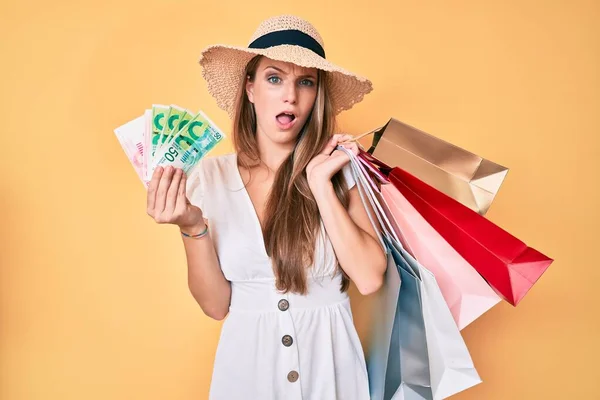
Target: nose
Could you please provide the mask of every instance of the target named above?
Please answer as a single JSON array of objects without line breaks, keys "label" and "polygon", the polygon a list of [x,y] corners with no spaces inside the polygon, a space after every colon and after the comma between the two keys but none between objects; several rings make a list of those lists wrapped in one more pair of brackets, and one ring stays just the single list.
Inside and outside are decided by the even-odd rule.
[{"label": "nose", "polygon": [[295,104],[297,100],[297,87],[295,83],[296,82],[290,81],[292,82],[286,82],[283,89],[283,98],[284,102],[292,104]]}]

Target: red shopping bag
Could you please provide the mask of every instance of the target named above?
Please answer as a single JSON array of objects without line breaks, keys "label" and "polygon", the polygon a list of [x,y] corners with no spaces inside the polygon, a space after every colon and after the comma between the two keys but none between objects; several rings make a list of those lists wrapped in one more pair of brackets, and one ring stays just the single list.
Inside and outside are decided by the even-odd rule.
[{"label": "red shopping bag", "polygon": [[472,265],[498,294],[515,307],[551,264],[554,260],[530,247],[484,217],[415,177],[402,169],[394,167],[389,174],[389,178],[392,183],[424,218],[443,236],[446,241]]}]

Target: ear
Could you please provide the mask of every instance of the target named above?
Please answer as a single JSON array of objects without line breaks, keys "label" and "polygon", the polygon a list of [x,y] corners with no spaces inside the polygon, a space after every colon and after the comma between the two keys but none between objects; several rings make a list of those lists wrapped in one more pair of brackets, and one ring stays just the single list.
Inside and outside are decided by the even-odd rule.
[{"label": "ear", "polygon": [[254,103],[254,97],[253,99],[254,91],[254,83],[249,76],[246,77],[246,82],[245,86],[246,92],[248,98],[251,103]]}]

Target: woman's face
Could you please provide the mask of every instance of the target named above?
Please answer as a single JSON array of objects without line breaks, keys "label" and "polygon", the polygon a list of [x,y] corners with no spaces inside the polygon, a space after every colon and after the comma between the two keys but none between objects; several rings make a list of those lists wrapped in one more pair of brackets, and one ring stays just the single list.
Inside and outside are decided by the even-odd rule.
[{"label": "woman's face", "polygon": [[254,104],[257,120],[257,134],[263,135],[274,143],[283,144],[295,143],[298,134],[307,120],[313,107],[317,93],[317,69],[300,67],[290,63],[276,61],[263,57],[260,61],[255,74],[254,80],[248,80],[246,84],[246,90],[249,101]]}]

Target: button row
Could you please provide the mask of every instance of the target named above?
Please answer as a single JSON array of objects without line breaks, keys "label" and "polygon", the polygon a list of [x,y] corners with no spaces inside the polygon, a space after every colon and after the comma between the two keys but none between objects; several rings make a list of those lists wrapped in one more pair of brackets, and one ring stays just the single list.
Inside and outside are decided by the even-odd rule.
[{"label": "button row", "polygon": [[[289,382],[293,383],[297,381],[299,377],[299,372],[293,370],[288,373],[287,378]],[[287,311],[289,308],[289,302],[285,299],[281,299],[278,303],[279,310],[283,311]],[[282,344],[287,347],[290,347],[293,343],[293,338],[289,335],[284,335],[282,338]]]}]

